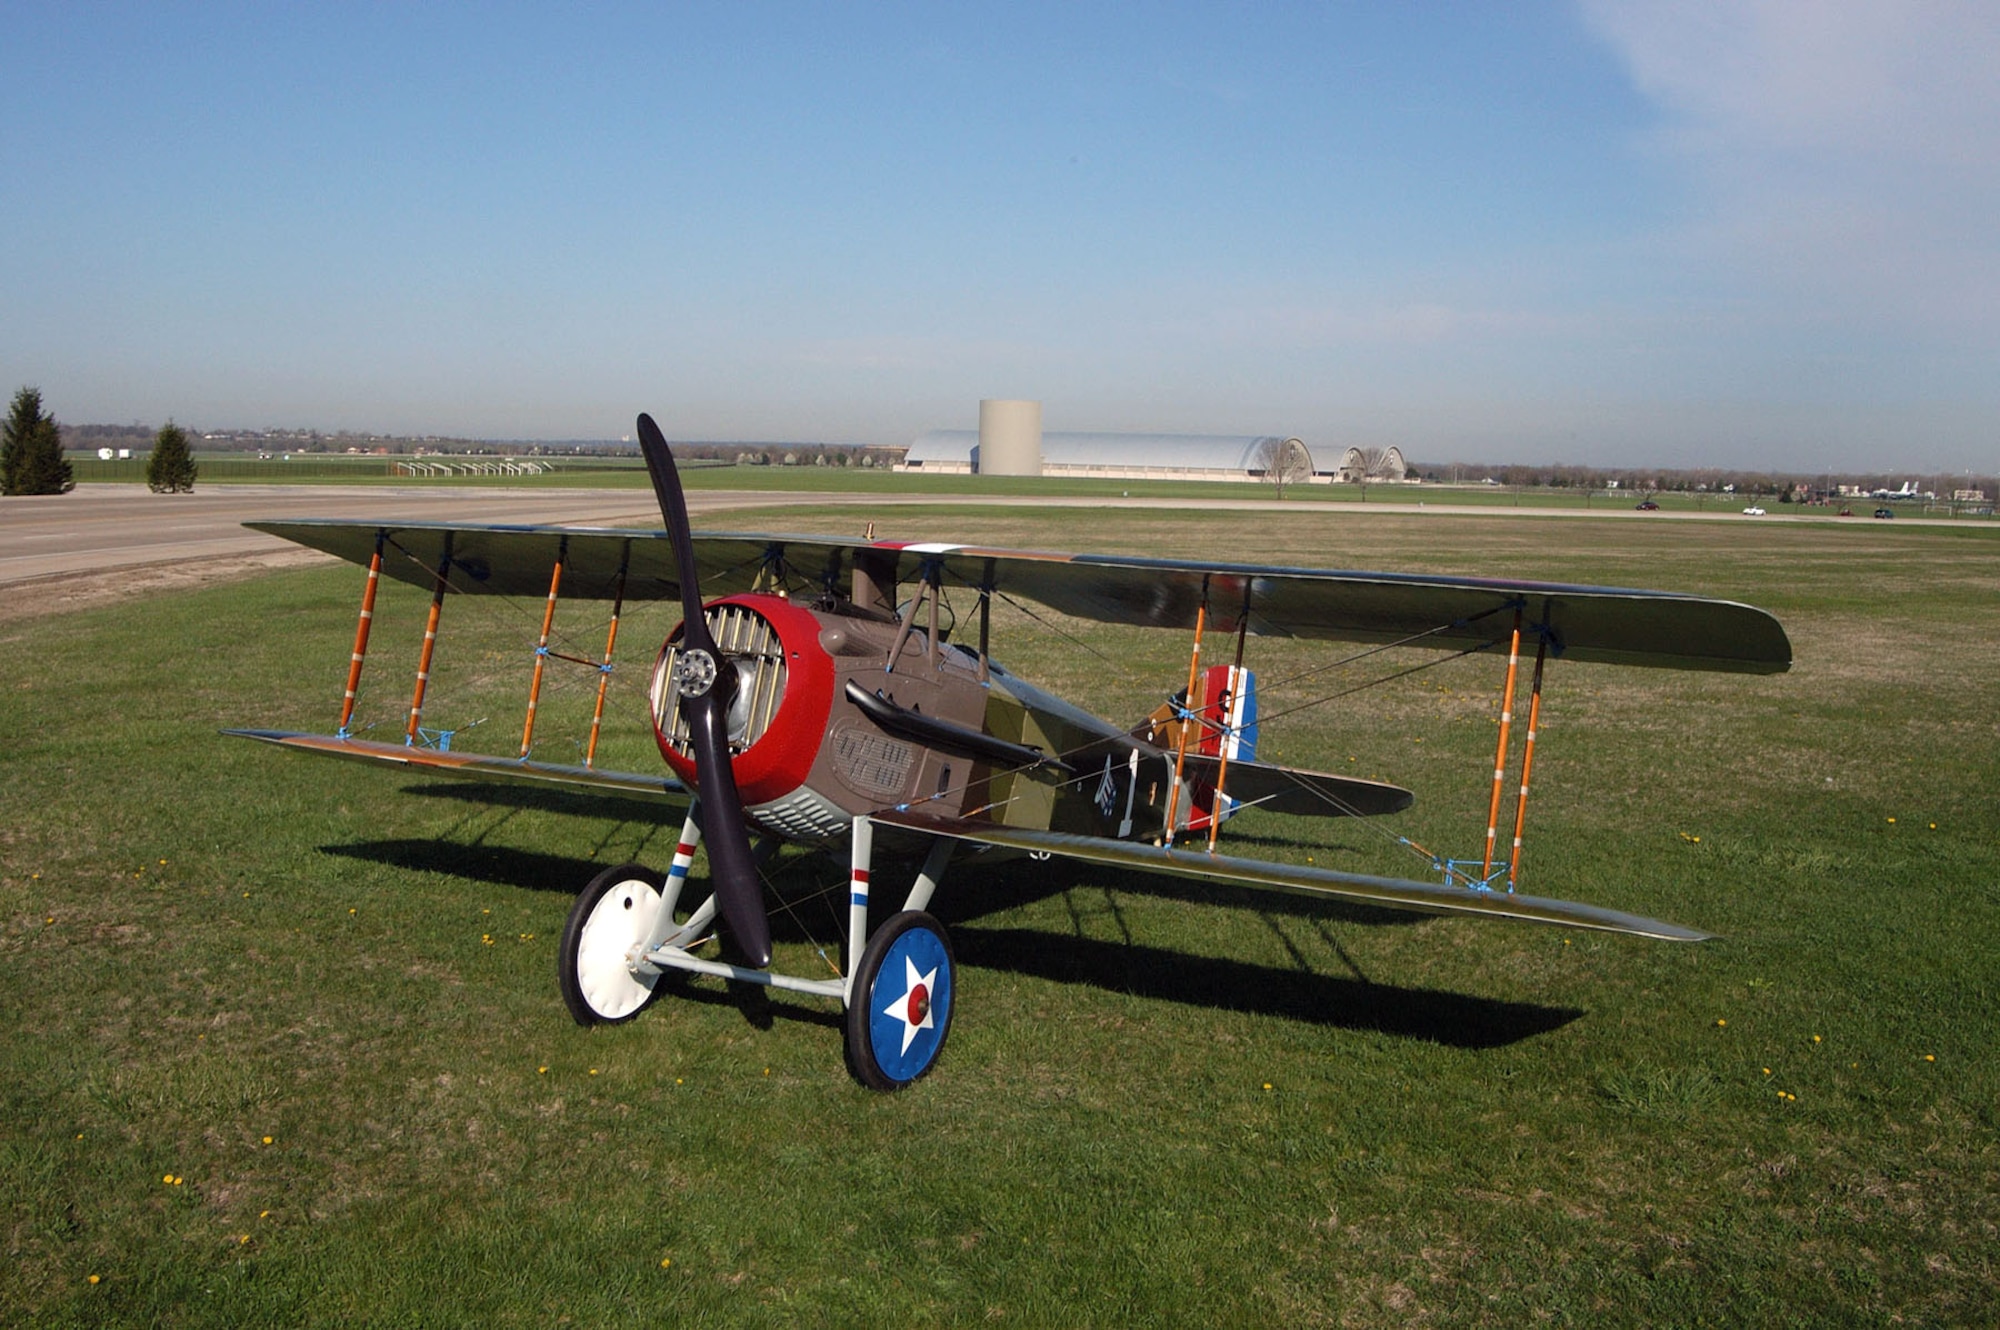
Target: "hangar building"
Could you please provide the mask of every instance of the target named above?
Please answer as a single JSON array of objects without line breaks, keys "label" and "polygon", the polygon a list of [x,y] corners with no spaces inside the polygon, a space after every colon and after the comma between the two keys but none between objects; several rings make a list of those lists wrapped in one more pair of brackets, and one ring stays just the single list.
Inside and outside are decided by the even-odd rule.
[{"label": "hangar building", "polygon": [[[1040,436],[1041,475],[1122,479],[1193,479],[1227,481],[1260,481],[1276,449],[1289,446],[1303,454],[1313,483],[1327,483],[1336,479],[1341,459],[1317,460],[1299,439],[1280,436],[1250,436],[1045,432]],[[975,430],[932,430],[916,438],[898,470],[936,474],[970,474],[979,472],[980,432]]]}]

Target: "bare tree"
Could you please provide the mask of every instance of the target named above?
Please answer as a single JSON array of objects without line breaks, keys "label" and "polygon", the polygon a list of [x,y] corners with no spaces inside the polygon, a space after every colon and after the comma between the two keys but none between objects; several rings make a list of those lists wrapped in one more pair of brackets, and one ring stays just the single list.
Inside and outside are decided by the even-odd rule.
[{"label": "bare tree", "polygon": [[1278,498],[1282,498],[1286,487],[1291,484],[1304,483],[1310,479],[1310,459],[1302,443],[1298,439],[1273,437],[1264,439],[1258,447],[1254,460],[1264,479],[1271,483]]}]

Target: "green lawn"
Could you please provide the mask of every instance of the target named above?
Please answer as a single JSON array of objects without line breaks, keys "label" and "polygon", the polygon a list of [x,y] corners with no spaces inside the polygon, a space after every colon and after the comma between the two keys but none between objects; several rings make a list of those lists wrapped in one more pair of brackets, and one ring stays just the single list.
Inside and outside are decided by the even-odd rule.
[{"label": "green lawn", "polygon": [[[1537,756],[1524,889],[1647,913],[1722,934],[1700,947],[1345,909],[1043,863],[962,874],[937,898],[963,967],[957,1024],[936,1073],[899,1096],[864,1092],[843,1071],[837,1013],[809,1001],[694,982],[624,1027],[578,1030],[554,991],[555,946],[572,892],[605,863],[667,858],[677,826],[634,804],[500,798],[217,737],[223,725],[333,727],[361,582],[354,568],[292,571],[190,595],[0,624],[13,663],[0,702],[7,753],[0,795],[0,1067],[0,1323],[27,1325],[460,1324],[1431,1324],[1995,1323],[2000,1312],[2000,1076],[1993,1053],[2000,932],[1999,532],[1872,523],[1657,523],[1371,514],[1287,503],[1246,531],[1240,514],[878,508],[877,535],[1666,586],[1762,604],[1792,632],[1798,666],[1771,679],[1556,666]],[[1409,784],[1420,802],[1391,829],[1468,854],[1483,834],[1499,669],[1483,658],[1440,665],[1268,726],[1266,754]],[[996,649],[1011,667],[1112,717],[1136,719],[1181,681],[1186,640],[1003,610]],[[428,717],[484,751],[514,751],[539,606],[450,602]],[[1421,875],[1381,824],[1241,819],[1224,833],[1238,852]],[[1353,688],[1426,655],[1338,666],[1342,647],[1252,640],[1268,712]],[[407,704],[425,597],[385,587],[360,715],[391,732]],[[841,870],[803,857],[783,868],[780,962],[805,970],[838,935],[822,891]],[[628,615],[607,764],[648,761],[640,683],[673,609]],[[587,724],[591,678],[558,674],[545,698],[537,752],[562,760]],[[728,514],[728,528],[854,531],[853,508]],[[569,605],[558,621],[579,648],[602,649],[597,608]]]}]

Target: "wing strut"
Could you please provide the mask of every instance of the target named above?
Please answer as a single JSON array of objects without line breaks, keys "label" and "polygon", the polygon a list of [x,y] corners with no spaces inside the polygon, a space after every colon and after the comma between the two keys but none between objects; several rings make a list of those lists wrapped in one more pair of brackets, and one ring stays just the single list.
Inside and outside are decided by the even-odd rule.
[{"label": "wing strut", "polygon": [[1230,748],[1229,738],[1237,726],[1231,712],[1240,717],[1242,713],[1239,707],[1243,666],[1253,584],[1252,579],[1245,579],[1243,607],[1238,619],[1233,667],[1229,677],[1232,695],[1222,700],[1220,719],[1222,727],[1218,751],[1219,761],[1209,819],[1208,850],[1212,855],[1216,851],[1219,829],[1226,805],[1225,784],[1228,768]]},{"label": "wing strut", "polygon": [[1539,723],[1539,715],[1548,639],[1548,633],[1538,632],[1539,641],[1535,666],[1532,678],[1530,705],[1508,878],[1508,889],[1511,893],[1517,887],[1522,849],[1522,837],[1529,791],[1529,784]]},{"label": "wing strut", "polygon": [[1200,655],[1207,615],[1208,579],[1204,576],[1201,597],[1196,616],[1188,682],[1182,701],[1179,739],[1166,814],[1163,843],[1169,850],[1173,845],[1188,745],[1195,723],[1196,702],[1195,691],[1199,678]]},{"label": "wing strut", "polygon": [[548,654],[548,645],[567,553],[568,540],[565,536],[559,544],[553,567],[541,629],[537,644],[521,744],[520,755],[524,760],[530,754],[539,698]]},{"label": "wing strut", "polygon": [[1495,760],[1483,865],[1480,877],[1483,884],[1491,875],[1509,744],[1513,702],[1516,688],[1524,605],[1516,602],[1500,713],[1497,752]]},{"label": "wing strut", "polygon": [[607,691],[612,669],[612,658],[621,615],[632,546],[628,539],[624,546],[616,582],[616,588],[603,659],[598,663],[599,679],[593,715],[583,765],[588,768],[593,766],[595,751],[599,736]]},{"label": "wing strut", "polygon": [[358,688],[369,640],[387,533],[378,529],[368,571],[337,733],[338,737],[345,738],[349,736],[349,727],[356,704]]},{"label": "wing strut", "polygon": [[406,729],[405,747],[414,747],[418,741],[423,707],[428,684],[442,606],[447,589],[454,532],[446,532],[442,553],[436,570],[434,590],[421,651],[411,709]]}]

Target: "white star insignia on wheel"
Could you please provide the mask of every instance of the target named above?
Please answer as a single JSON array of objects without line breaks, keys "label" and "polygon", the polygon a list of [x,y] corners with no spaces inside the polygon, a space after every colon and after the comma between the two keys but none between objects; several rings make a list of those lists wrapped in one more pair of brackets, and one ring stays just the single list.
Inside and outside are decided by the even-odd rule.
[{"label": "white star insignia on wheel", "polygon": [[905,955],[906,991],[881,1010],[883,1014],[900,1020],[904,1027],[900,1053],[906,1054],[918,1031],[934,1028],[931,998],[938,967],[933,967],[927,974],[919,975],[912,960]]}]

